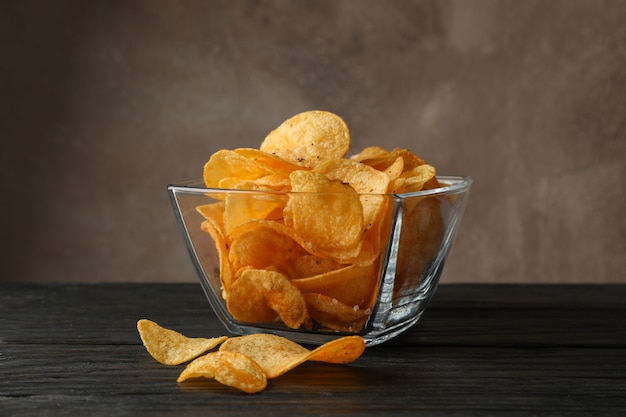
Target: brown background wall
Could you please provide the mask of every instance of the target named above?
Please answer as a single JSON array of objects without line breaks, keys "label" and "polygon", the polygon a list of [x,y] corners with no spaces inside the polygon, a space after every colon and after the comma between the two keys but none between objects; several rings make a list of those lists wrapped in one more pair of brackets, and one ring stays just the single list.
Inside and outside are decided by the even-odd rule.
[{"label": "brown background wall", "polygon": [[626,282],[626,207],[625,190],[626,136],[626,1],[545,0],[341,1],[0,1],[0,37],[2,56],[0,67],[0,168],[3,190],[0,218],[2,223],[1,280],[92,281],[196,281],[176,226],[165,189],[168,183],[200,176],[203,163],[216,149],[257,146],[268,131],[288,117],[306,109],[326,109],[342,115],[352,129],[353,152],[372,144],[409,147],[438,167],[439,173],[473,175],[475,184],[460,232],[442,280],[446,282]]}]

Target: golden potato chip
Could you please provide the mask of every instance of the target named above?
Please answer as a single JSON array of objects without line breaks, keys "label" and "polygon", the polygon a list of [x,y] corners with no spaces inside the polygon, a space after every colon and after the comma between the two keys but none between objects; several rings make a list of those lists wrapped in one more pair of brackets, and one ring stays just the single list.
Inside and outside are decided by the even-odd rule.
[{"label": "golden potato chip", "polygon": [[386,193],[390,182],[389,177],[383,172],[377,170],[369,166],[356,161],[345,159],[331,159],[320,163],[315,168],[315,172],[323,175],[332,181],[338,180],[351,186],[358,194],[382,194]]},{"label": "golden potato chip", "polygon": [[261,391],[267,387],[267,378],[262,368],[252,359],[242,354],[236,352],[220,351],[216,351],[198,358],[188,364],[178,378],[177,382],[183,382],[191,378],[196,378],[200,377],[209,378],[213,378],[222,384],[236,388],[247,393],[255,393]]},{"label": "golden potato chip", "polygon": [[327,178],[313,171],[294,171],[290,176],[292,188],[296,193],[290,195],[285,212],[286,222],[292,225],[295,231],[302,239],[307,250],[313,254],[331,257],[339,262],[348,258],[352,258],[358,255],[362,244],[363,230],[363,209],[358,195],[354,189],[348,185],[335,181],[331,181]]},{"label": "golden potato chip", "polygon": [[422,164],[408,171],[403,172],[399,178],[395,179],[392,188],[394,193],[401,193],[414,192],[422,190],[425,184],[432,179],[435,178],[436,172],[435,168],[431,165],[427,164]]},{"label": "golden potato chip", "polygon": [[308,253],[293,238],[277,228],[272,226],[271,222],[256,222],[248,221],[245,226],[238,229],[231,236],[232,241],[229,254],[229,260],[232,268],[235,272],[246,266],[258,269],[273,269],[289,276],[297,274],[295,267],[297,259]]},{"label": "golden potato chip", "polygon": [[302,293],[319,293],[331,298],[339,301],[350,306],[369,307],[372,295],[378,283],[379,271],[378,264],[373,264],[362,267],[355,264],[307,278],[295,279],[291,281]]},{"label": "golden potato chip", "polygon": [[403,170],[405,171],[413,169],[415,167],[425,163],[425,161],[414,153],[406,149],[396,148],[389,152],[385,155],[368,159],[363,159],[359,161],[380,171],[385,171],[393,164],[397,162],[397,158],[400,157],[403,159]]},{"label": "golden potato chip", "polygon": [[292,279],[305,278],[330,272],[344,267],[345,265],[339,263],[332,259],[317,256],[306,253],[306,254],[296,259],[294,272],[291,276]]},{"label": "golden potato chip", "polygon": [[[446,185],[441,183],[440,183],[436,176],[434,176],[424,184],[423,189],[426,190],[438,188]],[[448,196],[446,197],[450,197],[454,198],[456,197]]]},{"label": "golden potato chip", "polygon": [[326,343],[313,350],[309,355],[308,360],[328,363],[343,364],[351,363],[360,357],[365,350],[365,343],[362,337],[356,335],[352,336],[347,336],[336,339]]},{"label": "golden potato chip", "polygon": [[273,379],[304,362],[311,352],[302,346],[283,337],[270,334],[253,334],[249,335],[230,338],[220,346],[220,351],[237,352],[251,358],[262,368],[268,379]]},{"label": "golden potato chip", "polygon": [[265,219],[271,217],[278,209],[280,212],[287,202],[287,196],[277,193],[244,193],[231,192],[227,194],[225,201],[224,222],[224,227],[226,236],[231,235],[238,226],[252,219]]},{"label": "golden potato chip", "polygon": [[186,362],[215,347],[227,339],[225,336],[207,339],[205,338],[189,338],[173,330],[164,328],[152,321],[146,319],[142,319],[137,322],[137,328],[143,343],[150,355],[159,362],[166,365],[176,365]]},{"label": "golden potato chip", "polygon": [[322,345],[311,351],[283,337],[269,334],[252,334],[250,335],[230,338],[220,346],[220,352],[237,352],[250,358],[260,365],[269,379],[274,379],[308,360],[331,363],[339,363],[343,364],[351,362],[359,358],[365,348],[364,340],[359,336],[351,336],[339,338]]},{"label": "golden potato chip", "polygon": [[321,161],[329,159],[339,159],[345,157],[350,145],[350,133],[347,125],[340,117],[332,113],[324,111],[308,111],[296,115],[286,120],[278,127],[267,135],[260,146],[260,150],[277,156],[293,164],[305,167],[314,167]]},{"label": "golden potato chip", "polygon": [[265,166],[240,154],[231,150],[220,150],[213,154],[204,166],[203,177],[205,184],[208,188],[213,188],[218,187],[220,179],[228,177],[236,177],[245,180],[254,180],[273,172]]},{"label": "golden potato chip", "polygon": [[286,326],[293,328],[298,328],[303,325],[308,318],[308,314],[305,302],[300,291],[292,284],[287,276],[278,272],[271,270],[243,268],[238,274],[227,295],[227,308],[235,319],[248,322],[270,322],[277,313]]},{"label": "golden potato chip", "polygon": [[[344,262],[353,262],[363,265],[371,264],[378,257],[380,250],[380,225],[385,210],[388,204],[387,199],[384,195],[389,190],[390,180],[388,175],[369,166],[352,160],[332,160],[321,163],[314,170],[332,180],[338,180],[348,184],[357,191],[363,210],[363,229],[366,235],[362,238],[367,248],[361,250],[358,257],[351,259],[345,259]],[[371,231],[372,237],[366,236]]]},{"label": "golden potato chip", "polygon": [[388,235],[387,231],[391,221],[393,206],[389,196],[385,195],[368,195],[364,194],[359,196],[360,201],[363,208],[364,226],[363,224],[364,233],[362,247],[357,257],[345,260],[346,262],[353,263],[363,266],[369,265],[379,258],[384,248]]},{"label": "golden potato chip", "polygon": [[350,159],[359,162],[366,160],[378,159],[386,157],[389,153],[388,150],[380,146],[370,146],[365,148],[360,152],[356,154],[351,156]]},{"label": "golden potato chip", "polygon": [[351,306],[341,302],[336,299],[323,294],[313,293],[302,293],[307,304],[309,313],[312,318],[322,324],[340,322],[349,326],[354,326],[358,324],[362,326],[364,323],[363,319],[367,318],[369,311],[362,309],[357,305]]},{"label": "golden potato chip", "polygon": [[269,174],[254,180],[244,180],[237,177],[226,177],[221,179],[218,184],[218,187],[222,189],[239,190],[266,191],[290,191],[290,183],[289,178],[274,174]]},{"label": "golden potato chip", "polygon": [[[266,323],[273,322],[279,314],[270,307],[266,297],[268,291],[264,285],[257,279],[239,276],[233,282],[227,290],[223,291],[223,297],[226,302],[227,308],[230,313],[236,320],[253,323]],[[240,270],[240,275],[244,270]]]},{"label": "golden potato chip", "polygon": [[[231,235],[231,240],[249,231],[259,227],[265,227],[273,229],[280,234],[290,237],[295,242],[297,242],[300,247],[310,254],[311,250],[310,245],[307,241],[294,230],[292,226],[287,226],[284,222],[265,220],[252,219],[238,226]],[[287,210],[288,206],[284,209]],[[295,273],[297,276],[297,271]]]},{"label": "golden potato chip", "polygon": [[208,233],[213,239],[219,257],[220,273],[220,279],[224,291],[229,288],[232,280],[232,271],[229,262],[228,255],[229,251],[227,245],[223,232],[216,226],[214,222],[207,220],[201,223],[201,230]]},{"label": "golden potato chip", "polygon": [[[393,182],[393,181],[400,177],[404,170],[404,160],[400,155],[393,163],[385,168],[384,172],[389,178],[390,181],[389,186],[390,188]],[[391,190],[388,188],[388,192]]]},{"label": "golden potato chip", "polygon": [[302,169],[304,168],[300,165],[293,164],[284,159],[272,154],[259,149],[249,148],[240,148],[233,151],[261,165],[269,171],[280,177],[287,178],[292,171]]},{"label": "golden potato chip", "polygon": [[195,208],[205,219],[213,224],[216,229],[223,233],[224,231],[223,214],[224,216],[225,205],[223,201],[218,201],[218,202],[202,205]]}]

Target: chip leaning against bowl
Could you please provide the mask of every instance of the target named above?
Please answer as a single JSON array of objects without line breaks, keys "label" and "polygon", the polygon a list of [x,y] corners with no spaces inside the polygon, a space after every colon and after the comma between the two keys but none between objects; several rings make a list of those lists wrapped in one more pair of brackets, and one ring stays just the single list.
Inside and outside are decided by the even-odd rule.
[{"label": "chip leaning against bowl", "polygon": [[[225,193],[221,201],[196,207],[205,219],[201,226],[213,239],[219,254],[222,295],[230,313],[236,320],[255,323],[271,323],[279,320],[291,328],[320,328],[357,333],[366,323],[377,296],[381,262],[386,248],[393,207],[387,195],[439,188],[435,168],[406,149],[387,150],[376,145],[348,158],[350,135],[348,127],[338,115],[323,111],[308,111],[293,116],[267,135],[258,149],[242,148],[215,152],[204,166],[203,179],[207,187],[232,190],[277,191],[255,195],[240,193]],[[405,222],[418,233],[405,233],[408,239],[420,239],[405,244],[421,245],[421,250],[399,258],[397,269],[411,272],[402,276],[418,276],[440,247],[444,227],[438,205],[424,199],[407,209]]]}]

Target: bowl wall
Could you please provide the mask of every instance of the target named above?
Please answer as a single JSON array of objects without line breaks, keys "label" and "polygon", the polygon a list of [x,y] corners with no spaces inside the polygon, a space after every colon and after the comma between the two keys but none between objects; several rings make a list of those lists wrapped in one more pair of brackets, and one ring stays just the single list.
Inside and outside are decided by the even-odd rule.
[{"label": "bowl wall", "polygon": [[388,221],[382,224],[380,256],[375,266],[377,281],[373,283],[372,297],[367,306],[368,317],[361,328],[355,332],[316,328],[312,330],[290,328],[279,322],[263,323],[242,322],[233,318],[222,295],[223,283],[220,274],[222,260],[211,235],[200,228],[205,219],[196,208],[225,200],[226,196],[236,195],[238,203],[244,209],[249,205],[297,197],[297,193],[289,193],[212,189],[204,188],[201,180],[168,186],[168,190],[179,227],[207,298],[216,314],[230,333],[238,335],[262,332],[268,332],[284,336],[298,343],[318,345],[347,334],[360,334],[368,346],[382,343],[403,332],[418,321],[435,291],[461,220],[472,182],[470,177],[437,177],[444,187],[419,192],[393,195],[374,195],[360,198],[385,199]]}]

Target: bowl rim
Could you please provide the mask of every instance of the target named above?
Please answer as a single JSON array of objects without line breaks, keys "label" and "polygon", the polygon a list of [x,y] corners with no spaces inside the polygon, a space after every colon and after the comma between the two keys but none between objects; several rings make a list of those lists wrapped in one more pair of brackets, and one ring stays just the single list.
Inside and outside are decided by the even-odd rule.
[{"label": "bowl rim", "polygon": [[[359,193],[359,195],[378,195],[391,196],[399,198],[409,198],[436,195],[444,195],[452,193],[457,193],[472,186],[473,180],[472,176],[454,175],[438,175],[435,177],[446,185],[440,187],[412,192],[402,193]],[[171,183],[167,186],[168,190],[184,191],[184,192],[205,194],[206,193],[224,193],[222,192],[248,194],[253,193],[285,195],[294,195],[319,194],[321,193],[290,191],[267,190],[231,189],[226,188],[206,187],[202,179],[197,178]],[[332,193],[322,193],[326,195]]]}]

